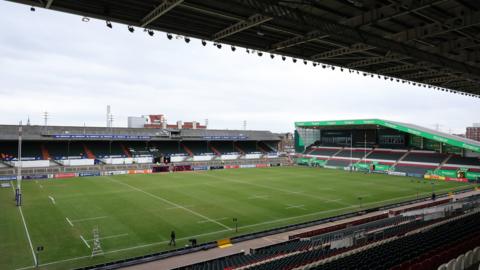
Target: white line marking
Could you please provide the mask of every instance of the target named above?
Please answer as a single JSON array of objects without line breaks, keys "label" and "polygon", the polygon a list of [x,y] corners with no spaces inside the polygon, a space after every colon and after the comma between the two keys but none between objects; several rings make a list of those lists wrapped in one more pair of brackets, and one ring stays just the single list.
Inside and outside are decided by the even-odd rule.
[{"label": "white line marking", "polygon": [[306,210],[307,209],[303,206],[306,206],[302,204],[300,205],[286,205],[289,206],[284,209],[290,209],[297,208]]},{"label": "white line marking", "polygon": [[73,224],[67,216],[66,219],[66,220],[70,225],[71,227],[75,226]]},{"label": "white line marking", "polygon": [[[168,240],[164,241],[145,244],[131,247],[115,250],[104,252],[104,254],[109,254],[126,251],[136,249],[153,246],[159,245],[166,244],[170,241]],[[56,261],[46,263],[38,265],[41,267],[56,264],[72,261],[84,259],[89,258],[91,258],[91,254],[86,256],[76,257],[73,258]],[[230,229],[224,229],[222,230],[216,231],[195,235],[186,237],[178,238],[176,239],[179,240],[184,240],[192,238],[197,238],[203,236],[221,233],[224,232],[230,231]],[[21,270],[32,269],[35,267],[33,266],[27,266],[29,267],[25,267],[16,269],[17,270]]]},{"label": "white line marking", "polygon": [[81,219],[71,220],[73,223],[86,221],[95,220],[107,218],[109,216],[99,216],[97,217],[85,218]]},{"label": "white line marking", "polygon": [[51,200],[54,205],[56,204],[55,200],[52,196],[48,196],[50,200]]},{"label": "white line marking", "polygon": [[81,240],[82,240],[89,249],[91,248],[87,241],[86,241],[82,235],[80,235]]},{"label": "white line marking", "polygon": [[[34,262],[34,265],[37,265],[37,260],[35,254],[35,253],[31,239],[26,223],[21,206],[18,206],[18,207],[21,217],[23,223],[27,238],[29,243],[33,258]],[[13,184],[12,180],[10,183],[13,190],[14,196],[15,194],[15,189],[13,185]]]},{"label": "white line marking", "polygon": [[247,198],[249,199],[266,199],[270,197],[269,195],[255,195],[253,196]]},{"label": "white line marking", "polygon": [[[200,220],[202,221],[198,221],[196,222],[200,224],[210,222],[212,221],[207,220]],[[228,217],[224,217],[222,218],[214,219],[215,221],[219,221],[228,219]]]},{"label": "white line marking", "polygon": [[159,200],[169,204],[173,206],[176,206],[201,218],[207,220],[211,221],[211,222],[216,224],[229,230],[233,230],[233,229],[226,225],[212,219],[208,217],[197,212],[187,208],[175,203],[163,198],[130,185],[119,181],[109,177],[106,178],[110,180],[117,183],[128,187],[139,192],[141,192],[153,198],[155,198]]},{"label": "white line marking", "polygon": [[342,199],[334,199],[330,200],[326,200],[326,202],[335,202],[342,201]]},{"label": "white line marking", "polygon": [[[111,235],[112,236],[101,237],[98,239],[102,240],[106,239],[117,238],[127,236],[130,234],[126,233],[125,234]],[[85,240],[88,242],[95,240],[93,239],[87,239],[89,240]]]},{"label": "white line marking", "polygon": [[[171,207],[165,208],[168,210],[181,209],[183,208],[178,206],[173,206],[175,207]],[[193,205],[184,205],[183,207],[190,208],[196,207]]]}]

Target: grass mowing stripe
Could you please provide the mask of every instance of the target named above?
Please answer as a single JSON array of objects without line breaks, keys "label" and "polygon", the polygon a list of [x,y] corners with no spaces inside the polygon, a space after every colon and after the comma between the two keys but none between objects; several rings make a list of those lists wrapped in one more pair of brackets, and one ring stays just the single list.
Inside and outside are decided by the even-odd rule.
[{"label": "grass mowing stripe", "polygon": [[[265,188],[267,189],[279,191],[284,193],[297,195],[309,197],[317,199],[319,199],[326,202],[327,201],[323,199],[318,196],[304,193],[304,191],[292,191],[285,189],[277,188],[265,185],[264,185],[236,180],[231,179],[211,174],[203,174],[215,178],[220,179],[224,181],[243,184],[248,185]],[[349,204],[338,201],[331,201],[331,202],[342,205],[347,206],[351,205]]]},{"label": "grass mowing stripe", "polygon": [[[332,212],[345,210],[353,208],[358,207],[358,205],[349,205],[351,206],[341,208],[337,208],[321,211],[306,214],[297,216],[292,216],[290,217],[271,220],[264,222],[247,225],[238,227],[239,229],[246,228],[256,227],[256,226],[269,224],[276,223],[289,220],[317,215],[319,214],[323,214]],[[371,202],[362,204],[364,206],[368,205],[372,205],[396,200],[401,199],[415,197],[411,195],[406,196],[398,197],[397,197],[386,200],[378,201]],[[430,192],[422,192],[424,193],[419,193],[419,195],[423,195],[430,194]],[[450,190],[450,188],[447,188],[445,189],[441,189],[437,191],[440,191]]]},{"label": "grass mowing stripe", "polygon": [[[37,260],[31,239],[26,223],[21,206],[18,206],[18,207],[21,217],[23,223],[27,238],[29,243],[33,258],[34,264],[35,265],[37,265]],[[13,183],[14,182],[10,182],[14,194],[15,196],[15,189]]]},{"label": "grass mowing stripe", "polygon": [[226,225],[197,212],[180,205],[168,200],[161,197],[145,191],[141,189],[111,178],[112,177],[108,177],[106,178],[114,182],[128,187],[139,192],[141,192],[153,198],[155,198],[171,205],[179,208],[183,210],[191,213],[197,216],[216,224],[221,226],[229,230],[233,230],[232,228]]}]

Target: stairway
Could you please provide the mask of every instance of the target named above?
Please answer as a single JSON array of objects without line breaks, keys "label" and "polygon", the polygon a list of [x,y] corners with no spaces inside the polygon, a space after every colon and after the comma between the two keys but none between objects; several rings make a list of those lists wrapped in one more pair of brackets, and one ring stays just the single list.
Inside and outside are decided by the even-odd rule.
[{"label": "stairway", "polygon": [[214,146],[210,145],[211,150],[218,156],[221,156],[222,155],[221,152],[218,151]]},{"label": "stairway", "polygon": [[85,143],[83,143],[83,145],[84,151],[87,156],[88,159],[96,159],[96,158],[92,151],[87,147]]},{"label": "stairway", "polygon": [[48,150],[45,146],[45,144],[41,144],[41,151],[43,160],[50,160],[50,156]]},{"label": "stairway", "polygon": [[238,146],[239,145],[234,144],[234,147],[242,156],[245,155],[245,151]]},{"label": "stairway", "polygon": [[123,143],[120,143],[120,146],[125,156],[128,156],[126,157],[131,158],[132,156],[130,151],[125,147]]},{"label": "stairway", "polygon": [[261,154],[266,154],[271,151],[267,151],[265,147],[264,147],[259,144],[261,143],[257,144],[257,150],[261,150],[259,151],[263,153]]},{"label": "stairway", "polygon": [[441,169],[441,167],[442,167],[450,160],[453,155],[454,154],[449,154],[439,165],[436,169],[439,170],[437,169]]},{"label": "stairway", "polygon": [[187,152],[189,156],[193,157],[194,155],[192,151],[185,145],[182,143],[181,144],[181,145],[185,151],[186,152]]},{"label": "stairway", "polygon": [[410,149],[403,155],[401,155],[403,156],[399,158],[392,166],[392,168],[396,168],[394,167],[405,158],[411,151],[411,149]]}]

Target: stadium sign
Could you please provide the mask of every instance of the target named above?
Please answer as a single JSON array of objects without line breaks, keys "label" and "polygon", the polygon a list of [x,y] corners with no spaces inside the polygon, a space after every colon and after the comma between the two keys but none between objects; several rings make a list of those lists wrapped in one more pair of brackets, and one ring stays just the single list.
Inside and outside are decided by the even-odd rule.
[{"label": "stadium sign", "polygon": [[104,134],[106,135],[98,134],[55,134],[51,137],[58,139],[104,139],[125,140],[143,140],[147,139],[147,140],[151,138],[150,136],[126,135],[114,135]]},{"label": "stadium sign", "polygon": [[247,136],[204,136],[203,139],[208,140],[244,140],[248,138]]}]

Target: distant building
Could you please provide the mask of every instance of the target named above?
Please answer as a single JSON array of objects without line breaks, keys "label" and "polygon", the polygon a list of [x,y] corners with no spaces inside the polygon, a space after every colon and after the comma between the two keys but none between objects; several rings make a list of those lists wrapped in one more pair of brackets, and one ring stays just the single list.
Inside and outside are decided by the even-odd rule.
[{"label": "distant building", "polygon": [[478,141],[480,141],[480,123],[475,123],[471,126],[473,127],[467,127],[466,130],[466,138]]},{"label": "distant building", "polygon": [[202,125],[198,122],[195,121],[187,122],[178,121],[174,124],[168,124],[164,114],[157,115],[152,115],[136,117],[134,116],[128,117],[128,128],[146,128],[169,129],[206,129],[208,125]]}]

